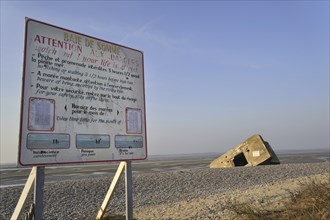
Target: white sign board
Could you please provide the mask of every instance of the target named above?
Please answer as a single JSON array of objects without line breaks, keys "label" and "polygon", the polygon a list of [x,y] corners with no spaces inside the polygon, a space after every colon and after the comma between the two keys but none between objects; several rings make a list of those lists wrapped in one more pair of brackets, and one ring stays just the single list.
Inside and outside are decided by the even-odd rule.
[{"label": "white sign board", "polygon": [[18,163],[24,166],[115,161],[126,160],[141,160],[147,158],[147,150],[144,81],[144,69],[143,52],[122,46],[31,19],[26,19],[22,96],[19,147]]}]

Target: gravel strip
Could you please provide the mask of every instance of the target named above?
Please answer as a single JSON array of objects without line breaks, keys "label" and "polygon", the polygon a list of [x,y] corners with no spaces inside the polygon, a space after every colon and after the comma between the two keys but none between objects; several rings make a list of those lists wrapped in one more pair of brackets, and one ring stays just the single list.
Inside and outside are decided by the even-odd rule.
[{"label": "gravel strip", "polygon": [[[302,164],[285,164],[268,166],[246,167],[239,167],[224,169],[214,169],[204,168],[189,170],[158,173],[133,174],[133,187],[134,209],[140,209],[156,205],[164,205],[182,201],[188,201],[200,198],[206,198],[212,195],[224,193],[231,190],[242,189],[257,185],[271,184],[271,183],[283,180],[318,174],[330,173],[330,163],[304,163]],[[66,181],[59,181],[55,183],[46,183],[44,189],[44,219],[85,219],[89,220],[95,217],[111,182],[112,178],[105,176],[104,177],[83,179]],[[9,187],[0,189],[0,218],[5,220],[10,219],[22,191],[23,187]],[[113,213],[123,213],[125,209],[125,202],[124,179],[122,175],[108,208]],[[32,203],[32,195],[30,200]]]}]

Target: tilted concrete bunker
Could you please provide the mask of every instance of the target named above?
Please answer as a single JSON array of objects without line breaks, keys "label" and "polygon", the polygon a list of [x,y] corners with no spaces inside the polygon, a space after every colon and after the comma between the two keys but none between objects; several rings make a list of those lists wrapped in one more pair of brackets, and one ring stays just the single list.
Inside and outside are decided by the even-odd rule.
[{"label": "tilted concrete bunker", "polygon": [[259,134],[255,134],[243,142],[233,148],[213,161],[209,166],[212,168],[220,168],[242,166],[255,166],[260,165],[279,164],[280,162],[278,158],[272,149],[268,142],[264,141]]}]

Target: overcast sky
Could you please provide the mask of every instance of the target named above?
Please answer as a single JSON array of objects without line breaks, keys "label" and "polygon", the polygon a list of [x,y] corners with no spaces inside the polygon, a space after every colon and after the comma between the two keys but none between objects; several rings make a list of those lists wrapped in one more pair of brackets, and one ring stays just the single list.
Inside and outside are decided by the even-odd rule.
[{"label": "overcast sky", "polygon": [[329,148],[329,1],[182,1],[178,2],[170,1],[153,2],[149,1],[44,1],[1,1],[1,163],[16,162],[17,157],[24,39],[24,18],[28,17],[101,39],[144,51],[148,148],[149,155],[162,154],[224,152],[256,133],[261,134],[271,145],[275,151],[281,150]]}]

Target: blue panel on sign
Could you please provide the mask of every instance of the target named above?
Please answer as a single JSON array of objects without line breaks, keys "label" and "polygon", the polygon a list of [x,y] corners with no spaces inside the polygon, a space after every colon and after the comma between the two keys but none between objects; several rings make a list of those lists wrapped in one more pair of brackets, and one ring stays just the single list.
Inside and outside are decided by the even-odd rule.
[{"label": "blue panel on sign", "polygon": [[122,135],[121,135],[116,135],[115,138],[115,147],[118,148],[139,148],[143,147],[143,137],[141,136]]},{"label": "blue panel on sign", "polygon": [[29,133],[27,137],[27,148],[30,149],[65,149],[70,147],[70,138],[69,134],[55,134],[35,133]]},{"label": "blue panel on sign", "polygon": [[81,135],[83,134],[80,134],[76,136],[76,147],[80,149],[83,148],[109,148],[110,146],[110,136],[108,135],[101,135],[87,134]]}]

